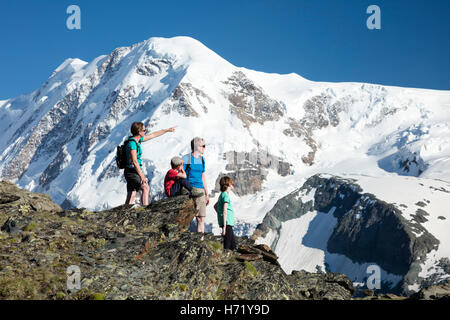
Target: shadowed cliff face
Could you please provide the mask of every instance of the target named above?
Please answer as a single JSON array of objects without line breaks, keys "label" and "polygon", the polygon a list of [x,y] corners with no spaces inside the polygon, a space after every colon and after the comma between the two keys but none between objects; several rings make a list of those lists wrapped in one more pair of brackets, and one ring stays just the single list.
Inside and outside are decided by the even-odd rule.
[{"label": "shadowed cliff face", "polygon": [[[408,221],[402,216],[402,212],[393,205],[385,202],[368,193],[363,193],[359,185],[354,181],[333,176],[329,177],[316,175],[309,178],[302,187],[278,201],[274,207],[265,217],[253,234],[252,239],[264,238],[270,230],[275,231],[275,236],[270,246],[276,250],[280,235],[283,222],[298,218],[311,211],[333,214],[337,221],[331,234],[327,241],[326,250],[330,253],[335,253],[343,255],[357,263],[375,263],[390,274],[401,275],[403,280],[390,291],[403,294],[412,294],[407,287],[419,281],[418,275],[421,270],[419,266],[424,260],[429,252],[438,248],[439,241],[419,223],[420,215],[416,220]],[[309,201],[302,202],[303,195],[308,195]]]},{"label": "shadowed cliff face", "polygon": [[[248,238],[238,238],[238,251],[224,253],[222,238],[207,234],[204,241],[200,241],[198,234],[186,231],[196,212],[193,201],[186,196],[164,199],[149,206],[135,209],[128,206],[120,206],[107,211],[91,212],[81,209],[63,210],[46,196],[21,190],[9,183],[1,182],[0,187],[0,299],[233,299],[350,299],[353,292],[353,285],[346,276],[339,274],[298,272],[288,275],[280,268],[277,257],[269,247],[261,245],[257,246]],[[78,266],[80,270],[81,290],[67,290],[67,268],[72,265]]]}]

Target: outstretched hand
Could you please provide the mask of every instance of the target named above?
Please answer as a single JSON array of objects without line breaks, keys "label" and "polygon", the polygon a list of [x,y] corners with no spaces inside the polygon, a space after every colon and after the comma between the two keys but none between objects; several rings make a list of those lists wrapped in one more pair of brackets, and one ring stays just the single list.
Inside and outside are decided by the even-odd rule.
[{"label": "outstretched hand", "polygon": [[176,126],[166,129],[167,132],[174,132],[176,127],[178,126]]}]

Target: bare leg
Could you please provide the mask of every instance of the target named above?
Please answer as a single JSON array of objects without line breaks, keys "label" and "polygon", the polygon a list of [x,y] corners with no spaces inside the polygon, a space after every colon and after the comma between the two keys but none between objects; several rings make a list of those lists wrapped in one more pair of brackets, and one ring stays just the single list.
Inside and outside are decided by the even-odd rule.
[{"label": "bare leg", "polygon": [[142,196],[141,197],[141,202],[143,206],[147,206],[149,203],[149,191],[150,189],[148,183],[146,183],[141,185]]},{"label": "bare leg", "polygon": [[130,204],[134,202],[136,194],[136,191],[131,191],[133,192],[127,192],[127,196],[125,204]]},{"label": "bare leg", "polygon": [[204,227],[205,217],[196,217],[197,221],[197,232],[202,233],[201,241],[202,240],[204,240],[204,235],[203,237],[204,231]]}]

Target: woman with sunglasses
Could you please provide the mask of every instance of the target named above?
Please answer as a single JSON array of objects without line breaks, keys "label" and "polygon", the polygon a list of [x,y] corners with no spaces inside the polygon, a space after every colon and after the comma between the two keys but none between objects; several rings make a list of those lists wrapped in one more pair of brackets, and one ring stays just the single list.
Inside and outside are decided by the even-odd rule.
[{"label": "woman with sunglasses", "polygon": [[128,140],[126,147],[127,163],[124,173],[127,184],[127,196],[125,204],[130,204],[134,202],[137,191],[142,190],[141,202],[143,206],[148,205],[149,192],[150,188],[148,184],[148,180],[143,173],[142,168],[142,163],[141,159],[142,153],[141,143],[158,137],[168,132],[174,132],[176,127],[160,130],[146,135],[146,130],[145,125],[141,122],[134,122],[131,126],[130,130],[132,135]]}]

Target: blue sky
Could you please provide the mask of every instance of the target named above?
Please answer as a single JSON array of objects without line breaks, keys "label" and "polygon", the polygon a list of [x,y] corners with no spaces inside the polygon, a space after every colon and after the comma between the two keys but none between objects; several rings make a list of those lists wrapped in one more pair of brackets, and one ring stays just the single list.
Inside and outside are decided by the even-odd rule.
[{"label": "blue sky", "polygon": [[[56,67],[69,57],[90,61],[99,55],[108,54],[117,47],[130,45],[152,37],[190,36],[198,40],[234,65],[265,72],[284,73],[294,72],[310,80],[338,82],[348,81],[421,88],[450,90],[450,0],[369,0],[266,0],[232,0],[222,1],[184,0],[160,1],[48,0],[1,0],[0,8],[0,99],[5,99],[29,92],[41,86]],[[67,15],[66,10],[70,4],[77,4],[81,10],[81,30],[69,30],[66,26]],[[366,26],[366,21],[370,15],[366,13],[367,6],[377,4],[381,10],[381,30],[369,30]]]}]

